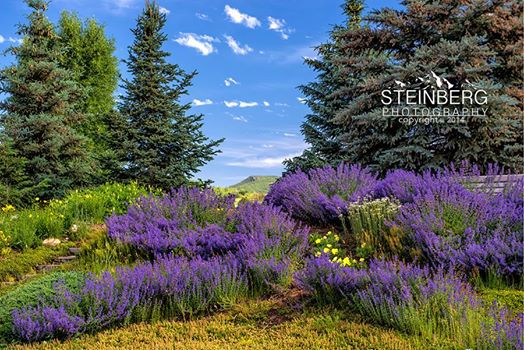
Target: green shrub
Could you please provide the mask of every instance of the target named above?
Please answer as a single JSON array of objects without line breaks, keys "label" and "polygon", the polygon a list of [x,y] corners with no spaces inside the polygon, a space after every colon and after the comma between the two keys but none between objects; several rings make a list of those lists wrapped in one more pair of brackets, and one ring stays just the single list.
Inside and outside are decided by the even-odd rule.
[{"label": "green shrub", "polygon": [[8,237],[11,247],[21,250],[38,246],[43,239],[51,237],[59,238],[68,235],[72,238],[79,239],[87,232],[87,225],[103,223],[105,218],[113,213],[122,214],[126,211],[129,203],[140,196],[148,193],[149,189],[139,186],[135,183],[125,184],[113,183],[103,185],[95,188],[71,191],[62,199],[53,200],[48,203],[35,198],[35,203],[32,208],[17,210],[4,210],[0,217],[0,230]]},{"label": "green shrub", "polygon": [[524,291],[522,290],[508,289],[510,290],[486,289],[479,290],[479,294],[482,299],[487,307],[490,307],[495,302],[499,305],[507,308],[517,314],[523,310],[524,310]]},{"label": "green shrub", "polygon": [[342,221],[345,229],[346,235],[350,235],[357,245],[357,253],[361,256],[365,257],[377,253],[381,255],[398,255],[401,249],[400,230],[389,228],[386,224],[398,211],[400,205],[397,201],[386,198],[382,198],[377,200],[367,201],[357,204],[350,205],[348,209],[347,223],[349,223],[349,229],[344,217]]},{"label": "green shrub", "polygon": [[59,256],[66,254],[69,245],[65,244],[61,244],[59,247],[53,248],[43,246],[33,249],[29,249],[23,252],[17,253],[12,253],[3,258],[0,262],[0,280],[2,282],[15,280],[32,271],[39,265],[43,265],[49,263]]},{"label": "green shrub", "polygon": [[36,279],[32,280],[1,296],[0,297],[0,339],[6,340],[10,337],[11,331],[11,314],[13,310],[17,308],[33,306],[39,304],[42,300],[46,300],[46,305],[53,306],[52,299],[56,292],[54,285],[61,280],[70,291],[77,291],[83,284],[85,278],[84,273],[69,271],[67,272],[53,272]]},{"label": "green shrub", "polygon": [[102,223],[106,217],[113,213],[122,214],[127,211],[128,204],[137,198],[150,192],[159,192],[148,188],[140,186],[133,182],[128,184],[114,183],[105,184],[95,188],[71,191],[64,199],[53,201],[48,206],[55,211],[60,212],[65,216],[65,223],[68,227],[76,222]]},{"label": "green shrub", "polygon": [[89,238],[87,242],[85,242],[81,248],[81,253],[79,257],[78,266],[82,271],[87,271],[97,273],[107,270],[113,271],[116,266],[131,265],[139,260],[139,254],[131,247],[127,245],[119,244],[114,240],[110,239],[107,235],[107,229],[104,227],[99,229],[93,230],[89,233]]}]

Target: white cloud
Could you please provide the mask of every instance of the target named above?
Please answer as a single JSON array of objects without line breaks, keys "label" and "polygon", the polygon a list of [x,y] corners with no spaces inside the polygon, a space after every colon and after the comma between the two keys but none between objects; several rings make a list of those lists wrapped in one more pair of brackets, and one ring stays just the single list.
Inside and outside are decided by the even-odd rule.
[{"label": "white cloud", "polygon": [[257,18],[240,12],[238,9],[230,7],[229,5],[225,5],[224,11],[232,23],[242,24],[249,28],[253,29],[254,28],[261,25],[261,23]]},{"label": "white cloud", "polygon": [[238,82],[234,79],[232,77],[228,77],[228,78],[224,80],[224,84],[228,87],[232,85],[239,85],[239,82]]},{"label": "white cloud", "polygon": [[254,107],[258,106],[258,103],[256,102],[248,102],[240,101],[239,103],[239,107],[241,108]]},{"label": "white cloud", "polygon": [[306,103],[306,99],[302,97],[297,97],[297,99],[301,104],[305,104]]},{"label": "white cloud", "polygon": [[223,36],[225,37],[227,41],[227,45],[231,48],[234,53],[238,55],[245,55],[253,51],[253,49],[247,45],[242,46],[232,37],[228,35]]},{"label": "white cloud", "polygon": [[0,43],[2,43],[6,41],[6,40],[1,34],[0,36]]},{"label": "white cloud", "polygon": [[238,102],[232,101],[224,101],[224,105],[228,108],[238,107]]},{"label": "white cloud", "polygon": [[266,107],[269,107],[270,105],[270,103],[266,101],[263,101],[263,105]]},{"label": "white cloud", "polygon": [[289,34],[293,32],[294,30],[290,28],[288,28],[285,20],[283,19],[279,19],[269,16],[268,18],[267,16],[268,22],[268,29],[280,33],[282,39],[286,40],[289,38]]},{"label": "white cloud", "polygon": [[8,40],[9,42],[17,44],[21,44],[23,43],[23,39],[21,38],[17,38],[9,37]]},{"label": "white cloud", "polygon": [[283,136],[288,137],[296,137],[296,134],[292,133],[283,133]]},{"label": "white cloud", "polygon": [[195,13],[195,15],[198,19],[206,21],[209,21],[210,19],[208,15],[200,13]]},{"label": "white cloud", "polygon": [[169,15],[171,11],[164,7],[160,6],[159,8],[159,12],[163,14]]},{"label": "white cloud", "polygon": [[206,35],[199,35],[192,33],[180,33],[180,37],[173,40],[181,45],[193,48],[200,52],[202,55],[206,56],[216,51],[216,50],[212,43],[218,41],[216,38]]},{"label": "white cloud", "polygon": [[272,30],[278,30],[282,29],[285,25],[285,20],[282,20],[274,18],[270,16],[268,17],[269,25],[269,29]]},{"label": "white cloud", "polygon": [[300,153],[296,153],[283,156],[271,157],[259,158],[255,158],[245,159],[241,161],[230,162],[226,165],[233,166],[251,168],[262,168],[281,167],[283,161],[290,158],[300,155]]},{"label": "white cloud", "polygon": [[213,104],[213,101],[209,99],[202,100],[196,99],[195,98],[192,102],[192,105],[196,107],[200,106],[211,105]]},{"label": "white cloud", "polygon": [[235,101],[224,101],[224,105],[229,108],[239,107],[242,108],[254,107],[258,106],[258,103],[256,102]]},{"label": "white cloud", "polygon": [[233,120],[242,122],[247,123],[248,121],[245,117],[241,116],[235,116],[234,115]]},{"label": "white cloud", "polygon": [[136,0],[112,0],[114,1],[109,1],[116,7],[121,9],[125,8],[129,8],[132,7],[132,6],[135,1]]}]

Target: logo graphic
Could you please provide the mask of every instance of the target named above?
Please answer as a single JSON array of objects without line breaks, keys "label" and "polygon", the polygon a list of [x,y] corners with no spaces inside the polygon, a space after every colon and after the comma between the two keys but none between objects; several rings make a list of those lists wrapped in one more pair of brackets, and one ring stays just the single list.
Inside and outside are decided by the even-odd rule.
[{"label": "logo graphic", "polygon": [[466,123],[468,117],[484,117],[488,110],[488,97],[486,91],[467,80],[460,87],[453,84],[446,79],[431,71],[427,76],[417,78],[415,83],[403,82],[398,80],[394,81],[396,86],[392,89],[382,90],[381,101],[383,105],[382,112],[383,117],[397,117],[402,124],[423,124],[427,125],[431,123]]}]

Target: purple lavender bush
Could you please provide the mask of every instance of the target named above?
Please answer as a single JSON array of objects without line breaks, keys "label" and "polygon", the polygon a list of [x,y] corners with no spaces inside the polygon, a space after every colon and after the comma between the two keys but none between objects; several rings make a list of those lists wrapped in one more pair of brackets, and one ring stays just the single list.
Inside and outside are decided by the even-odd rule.
[{"label": "purple lavender bush", "polygon": [[395,261],[372,260],[367,268],[362,269],[347,267],[329,261],[326,256],[321,257],[307,260],[305,268],[296,275],[298,285],[319,303],[348,308],[359,313],[370,321],[425,338],[434,340],[435,336],[451,341],[455,346],[469,348],[495,349],[496,348],[519,349],[523,335],[522,314],[512,317],[507,317],[507,310],[500,308],[488,314],[471,287],[456,275],[445,274],[443,270],[433,271],[429,268]]},{"label": "purple lavender bush", "polygon": [[507,309],[498,307],[496,301],[489,311],[489,319],[483,323],[482,328],[481,342],[482,346],[480,348],[512,350],[513,349],[524,349],[524,313],[520,313],[516,316],[511,313]]},{"label": "purple lavender bush", "polygon": [[264,201],[280,207],[293,216],[305,222],[320,223],[324,224],[336,222],[339,216],[347,214],[348,204],[371,194],[377,183],[377,177],[367,168],[363,168],[357,165],[349,165],[342,162],[337,168],[325,167],[311,170],[306,173],[299,170],[282,178],[272,185]]},{"label": "purple lavender bush", "polygon": [[516,188],[495,196],[479,192],[472,192],[452,181],[445,180],[435,185],[428,186],[413,197],[412,202],[403,205],[398,215],[389,225],[398,227],[405,233],[404,248],[411,251],[410,255],[420,263],[427,264],[432,267],[458,270],[469,275],[484,277],[490,274],[495,274],[504,278],[511,283],[518,283],[523,273],[523,253],[524,249],[522,225],[523,207],[522,202],[514,192],[520,191]]},{"label": "purple lavender bush", "polygon": [[195,314],[213,308],[227,306],[247,294],[247,278],[236,258],[229,256],[205,260],[198,258],[190,260],[178,257],[164,256],[152,263],[146,262],[131,268],[121,267],[113,274],[106,272],[98,277],[93,275],[87,278],[84,286],[79,292],[73,293],[64,288],[56,296],[52,307],[44,304],[27,308],[15,309],[12,314],[14,335],[20,340],[28,342],[54,338],[68,338],[80,333],[96,331],[111,326],[137,320],[148,320],[153,317],[152,313],[157,312],[157,317],[177,317]]},{"label": "purple lavender bush", "polygon": [[294,269],[299,262],[307,245],[308,228],[300,226],[286,214],[276,207],[257,203],[243,202],[234,208],[234,197],[221,197],[211,190],[204,190],[180,188],[165,196],[143,198],[130,208],[127,214],[108,218],[107,223],[109,236],[119,242],[129,245],[151,257],[171,253],[192,258],[209,259],[216,256],[234,255],[249,275],[252,289],[260,292],[269,290],[271,285],[289,285]]}]

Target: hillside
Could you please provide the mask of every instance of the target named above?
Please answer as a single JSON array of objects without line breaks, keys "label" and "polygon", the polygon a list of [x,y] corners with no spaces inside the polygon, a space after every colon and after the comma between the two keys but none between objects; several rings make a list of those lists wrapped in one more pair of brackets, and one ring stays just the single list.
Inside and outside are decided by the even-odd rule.
[{"label": "hillside", "polygon": [[270,185],[276,181],[280,177],[276,176],[250,176],[242,181],[234,185],[230,186],[230,188],[234,188],[241,191],[255,192],[259,192],[266,193],[269,189]]}]

